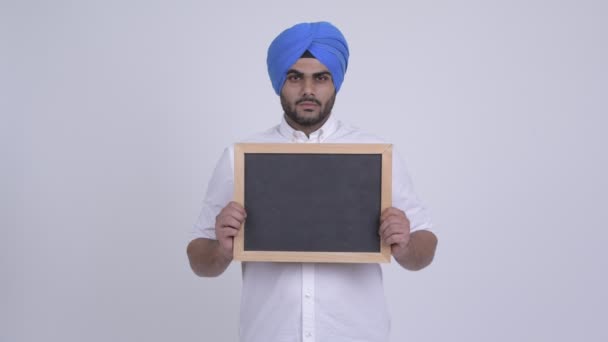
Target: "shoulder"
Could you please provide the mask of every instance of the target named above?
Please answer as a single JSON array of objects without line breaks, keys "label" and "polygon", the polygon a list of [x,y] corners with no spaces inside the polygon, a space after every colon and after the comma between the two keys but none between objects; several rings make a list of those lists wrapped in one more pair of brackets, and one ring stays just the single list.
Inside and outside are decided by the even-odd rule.
[{"label": "shoulder", "polygon": [[277,142],[280,135],[279,130],[279,124],[264,131],[253,134],[240,141],[240,142],[245,143],[270,143]]},{"label": "shoulder", "polygon": [[255,133],[247,137],[227,146],[224,150],[223,157],[229,156],[232,165],[233,159],[235,145],[239,143],[273,143],[280,142],[279,125],[278,125],[261,132]]},{"label": "shoulder", "polygon": [[327,142],[357,143],[389,143],[388,141],[379,136],[365,131],[354,125],[342,121],[338,121],[337,124],[338,128],[332,137]]}]

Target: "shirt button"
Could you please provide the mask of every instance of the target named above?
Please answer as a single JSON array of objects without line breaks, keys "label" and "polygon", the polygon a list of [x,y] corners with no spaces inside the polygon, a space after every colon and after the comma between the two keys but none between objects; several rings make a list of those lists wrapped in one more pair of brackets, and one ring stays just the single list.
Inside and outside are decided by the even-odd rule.
[{"label": "shirt button", "polygon": [[311,295],[310,293],[306,293],[305,296],[305,298],[310,299]]},{"label": "shirt button", "polygon": [[307,332],[306,331],[305,336],[310,338],[312,335],[312,333],[311,332]]}]

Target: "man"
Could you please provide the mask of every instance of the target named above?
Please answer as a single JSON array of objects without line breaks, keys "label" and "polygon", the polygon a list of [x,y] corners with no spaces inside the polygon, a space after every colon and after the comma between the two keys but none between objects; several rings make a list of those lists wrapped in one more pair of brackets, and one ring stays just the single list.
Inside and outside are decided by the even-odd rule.
[{"label": "man", "polygon": [[[332,264],[244,262],[242,266],[243,284],[241,302],[240,337],[242,341],[272,342],[277,341],[362,341],[371,342],[388,340],[390,322],[387,311],[383,289],[381,269],[378,264]],[[384,143],[380,139],[362,132],[333,118],[331,112],[347,68],[349,53],[347,42],[339,30],[328,22],[298,24],[282,32],[269,46],[267,61],[268,69],[274,90],[280,98],[284,113],[281,124],[252,138],[246,142],[285,143]],[[233,192],[233,148],[229,147],[223,154],[210,181],[202,211],[194,230],[194,238],[187,247],[190,264],[196,275],[209,277],[221,275],[232,261],[233,239],[247,217],[246,209],[231,200]],[[378,231],[382,240],[391,246],[392,255],[401,266],[409,270],[419,270],[431,264],[437,243],[427,212],[417,199],[404,166],[399,159],[393,156],[393,206],[381,213]]]}]

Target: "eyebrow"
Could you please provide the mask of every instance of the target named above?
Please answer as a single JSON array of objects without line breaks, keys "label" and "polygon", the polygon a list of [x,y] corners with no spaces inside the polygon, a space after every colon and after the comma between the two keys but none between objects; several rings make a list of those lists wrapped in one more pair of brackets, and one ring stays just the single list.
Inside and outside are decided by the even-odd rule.
[{"label": "eyebrow", "polygon": [[[298,76],[302,76],[305,74],[300,71],[293,69],[289,69],[286,74],[288,75],[290,74],[294,74]],[[322,72],[313,73],[313,77],[316,77],[328,75],[331,77],[331,73],[328,71],[320,71]]]}]

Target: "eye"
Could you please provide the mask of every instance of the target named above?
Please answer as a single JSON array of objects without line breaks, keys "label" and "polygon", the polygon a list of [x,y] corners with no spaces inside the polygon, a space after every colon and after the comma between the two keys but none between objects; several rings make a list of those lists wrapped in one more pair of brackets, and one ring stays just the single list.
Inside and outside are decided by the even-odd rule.
[{"label": "eye", "polygon": [[323,82],[329,81],[330,80],[330,76],[328,75],[319,75],[318,77],[317,75],[317,80]]},{"label": "eye", "polygon": [[301,76],[296,74],[291,74],[287,76],[287,80],[292,82],[297,81],[301,79]]}]

